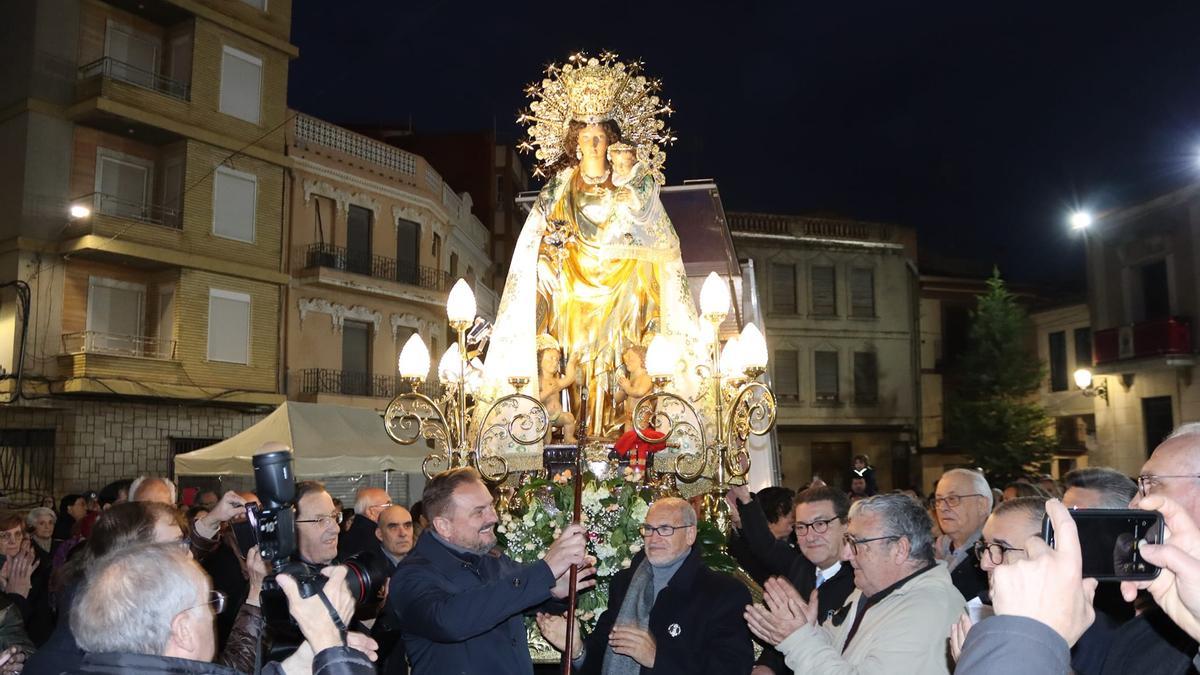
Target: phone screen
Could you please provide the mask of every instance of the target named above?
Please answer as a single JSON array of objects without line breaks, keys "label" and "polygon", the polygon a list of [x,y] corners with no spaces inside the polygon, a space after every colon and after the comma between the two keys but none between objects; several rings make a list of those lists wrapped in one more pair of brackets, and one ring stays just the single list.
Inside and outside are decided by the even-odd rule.
[{"label": "phone screen", "polygon": [[[1161,543],[1163,536],[1163,523],[1160,513],[1148,511],[1099,509],[1077,509],[1070,512],[1078,530],[1082,556],[1083,577],[1104,580],[1143,580],[1157,577],[1159,568],[1145,561],[1140,554],[1140,546],[1143,541],[1150,543]],[[1047,518],[1043,523],[1047,541],[1053,545],[1053,533]]]}]

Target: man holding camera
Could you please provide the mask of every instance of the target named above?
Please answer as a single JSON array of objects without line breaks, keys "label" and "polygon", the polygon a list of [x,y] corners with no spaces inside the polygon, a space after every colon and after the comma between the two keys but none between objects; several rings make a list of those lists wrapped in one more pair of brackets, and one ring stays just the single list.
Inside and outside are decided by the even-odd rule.
[{"label": "man holding camera", "polygon": [[[496,543],[495,527],[498,521],[491,495],[473,468],[456,468],[437,475],[426,484],[422,499],[431,528],[422,534],[412,552],[399,564],[392,579],[387,607],[402,629],[413,675],[439,675],[443,673],[488,673],[492,675],[528,675],[533,671],[522,615],[554,598],[563,599],[569,592],[569,567],[585,563],[585,540],[582,526],[569,525],[539,561],[521,565],[494,550]],[[578,589],[594,586],[593,568],[579,570]]]}]

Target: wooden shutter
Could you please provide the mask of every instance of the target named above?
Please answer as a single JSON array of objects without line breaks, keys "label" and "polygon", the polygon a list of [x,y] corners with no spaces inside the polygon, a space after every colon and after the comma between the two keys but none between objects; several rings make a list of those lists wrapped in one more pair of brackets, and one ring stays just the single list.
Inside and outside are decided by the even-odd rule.
[{"label": "wooden shutter", "polygon": [[799,400],[799,353],[795,350],[777,350],[774,355],[774,377],[775,392],[782,400]]},{"label": "wooden shutter", "polygon": [[851,316],[858,317],[875,317],[874,278],[873,269],[856,268],[852,270],[850,280],[851,304]]},{"label": "wooden shutter", "polygon": [[838,361],[838,353],[834,351],[816,351],[814,362],[815,388],[815,400],[819,402],[837,402],[839,390]]},{"label": "wooden shutter", "polygon": [[861,404],[874,404],[878,402],[878,368],[877,357],[874,352],[855,352],[854,357],[854,374],[855,402]]},{"label": "wooden shutter", "polygon": [[836,299],[836,281],[835,268],[831,266],[813,266],[811,272],[812,314],[816,316],[836,316],[837,312]]},{"label": "wooden shutter", "polygon": [[1050,369],[1051,391],[1066,391],[1068,387],[1066,344],[1065,332],[1059,331],[1048,334]]},{"label": "wooden shutter", "polygon": [[792,314],[796,313],[796,289],[795,266],[790,264],[773,264],[771,266],[771,282],[772,312]]}]

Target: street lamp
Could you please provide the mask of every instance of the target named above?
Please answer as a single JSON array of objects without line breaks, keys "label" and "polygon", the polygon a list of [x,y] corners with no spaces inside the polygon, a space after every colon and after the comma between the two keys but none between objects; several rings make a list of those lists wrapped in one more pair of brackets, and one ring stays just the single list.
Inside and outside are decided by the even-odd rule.
[{"label": "street lamp", "polygon": [[81,204],[74,204],[69,207],[69,213],[70,217],[76,220],[80,220],[88,218],[91,214],[91,209],[85,205]]},{"label": "street lamp", "polygon": [[1099,386],[1095,386],[1093,379],[1093,374],[1090,369],[1084,368],[1080,368],[1074,372],[1073,377],[1076,384],[1081,390],[1085,397],[1094,397],[1098,396],[1104,400],[1109,405],[1108,389],[1106,380],[1100,379]]},{"label": "street lamp", "polygon": [[1069,221],[1073,230],[1084,230],[1091,226],[1094,220],[1092,215],[1089,212],[1080,210],[1071,214]]}]

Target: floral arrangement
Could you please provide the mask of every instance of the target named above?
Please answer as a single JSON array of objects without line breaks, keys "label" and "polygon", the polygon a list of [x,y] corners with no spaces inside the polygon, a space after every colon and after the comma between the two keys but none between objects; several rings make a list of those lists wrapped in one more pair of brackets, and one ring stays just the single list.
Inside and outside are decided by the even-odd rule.
[{"label": "floral arrangement", "polygon": [[[585,633],[589,632],[608,604],[609,584],[617,572],[630,566],[634,557],[642,548],[641,525],[644,521],[651,502],[670,493],[663,488],[643,482],[641,472],[626,467],[622,472],[603,477],[585,471],[582,495],[581,523],[585,526],[589,553],[597,559],[596,588],[580,593],[577,602],[577,614]],[[569,469],[548,480],[539,477],[522,486],[509,502],[511,506],[500,514],[499,534],[502,546],[513,560],[523,563],[539,559],[571,520],[574,505],[573,476]],[[724,538],[716,528],[707,523],[701,523],[698,532],[706,563],[715,569],[732,570],[736,564],[723,551]]]}]

